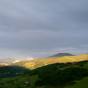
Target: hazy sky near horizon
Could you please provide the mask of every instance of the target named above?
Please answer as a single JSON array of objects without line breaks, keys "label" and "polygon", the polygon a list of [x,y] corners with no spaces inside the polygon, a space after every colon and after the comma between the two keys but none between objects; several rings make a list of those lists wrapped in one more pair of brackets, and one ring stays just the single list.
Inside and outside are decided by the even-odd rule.
[{"label": "hazy sky near horizon", "polygon": [[73,53],[88,53],[88,0],[0,0],[0,57],[19,56],[43,56],[48,55],[57,51],[65,51]]}]

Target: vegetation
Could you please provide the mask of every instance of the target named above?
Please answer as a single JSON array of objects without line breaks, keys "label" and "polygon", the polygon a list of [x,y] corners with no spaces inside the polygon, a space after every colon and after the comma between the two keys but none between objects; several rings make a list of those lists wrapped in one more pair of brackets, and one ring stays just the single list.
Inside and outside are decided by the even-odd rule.
[{"label": "vegetation", "polygon": [[85,84],[87,86],[86,88],[88,87],[88,62],[86,61],[81,61],[83,62],[67,63],[58,63],[45,66],[32,70],[31,70],[17,66],[3,67],[0,68],[0,75],[5,74],[5,77],[0,77],[0,88],[83,88]]}]

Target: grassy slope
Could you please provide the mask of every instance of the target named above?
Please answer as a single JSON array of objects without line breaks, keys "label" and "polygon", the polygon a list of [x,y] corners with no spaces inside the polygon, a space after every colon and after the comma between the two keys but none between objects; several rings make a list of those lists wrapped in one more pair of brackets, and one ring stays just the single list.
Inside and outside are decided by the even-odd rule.
[{"label": "grassy slope", "polygon": [[0,88],[27,88],[28,85],[26,85],[26,81],[29,81],[29,76],[16,76],[18,77],[8,78],[4,78],[0,79]]},{"label": "grassy slope", "polygon": [[[73,61],[74,56],[70,57],[62,57],[62,60],[59,60],[61,58],[49,58],[48,60],[46,59],[47,60],[44,59],[40,60],[40,58],[38,63],[38,60],[33,61],[31,62],[35,64],[32,65],[31,63],[31,66],[27,66],[30,65],[28,61],[28,64],[27,62],[21,62],[21,65],[23,65],[28,68],[32,66],[34,67],[31,67],[35,70],[32,71],[36,74],[32,75],[31,75],[28,73],[23,74],[15,77],[9,78],[0,78],[0,88],[62,88],[58,86],[58,87],[49,86],[47,85],[48,86],[37,87],[35,86],[35,82],[38,81],[39,77],[38,79],[38,75],[39,73],[42,78],[45,73],[47,77],[47,74],[51,74],[51,76],[53,78],[55,78],[55,74],[57,74],[52,72],[57,72],[55,71],[56,67],[55,66],[57,65],[53,65],[42,67],[40,66],[43,66],[49,64],[57,63],[59,61],[59,63],[57,67],[58,67],[58,69],[62,68],[62,70],[63,70],[69,67],[78,67],[76,66],[81,67],[87,69],[88,69],[88,62],[83,62],[82,64],[78,64],[77,62],[77,64],[73,64],[69,65],[70,66],[64,65],[67,63],[61,65],[61,67],[59,67],[60,62],[73,62],[71,61],[76,62],[86,60],[88,60],[88,55],[80,55],[82,56],[75,57],[75,58]],[[66,87],[64,88],[87,88],[88,86],[88,77],[84,77],[83,79],[77,80],[75,81],[77,81],[74,85],[70,86],[69,85]],[[37,67],[41,67],[42,68],[34,69],[35,68],[36,68],[37,65]],[[71,75],[66,75],[69,77]],[[49,79],[48,77],[47,79],[43,79],[45,80]],[[27,63],[26,65],[23,64]],[[65,75],[64,72],[63,74]],[[18,62],[17,64],[19,64]],[[68,72],[66,73],[68,74]],[[54,73],[52,74],[50,73]],[[76,60],[77,59],[79,60]],[[48,72],[49,71],[51,72]]]},{"label": "grassy slope", "polygon": [[88,88],[88,77],[85,78],[77,82],[75,85],[66,87],[67,88]]},{"label": "grassy slope", "polygon": [[[14,78],[4,78],[4,79],[0,79],[0,88],[33,88],[30,85],[32,85],[32,84],[30,84],[30,81],[29,81],[30,77],[29,76],[19,76]],[[78,81],[75,85],[72,86],[68,86],[64,88],[87,88],[88,87],[88,77],[85,78],[83,80]],[[43,87],[34,87],[34,88],[43,88]],[[26,82],[29,82],[29,84],[26,83]],[[56,88],[56,87],[52,87],[52,88]],[[44,88],[47,88],[47,87],[44,87]],[[48,87],[48,88],[51,88],[51,87]],[[57,88],[59,88],[58,86]]]},{"label": "grassy slope", "polygon": [[[87,88],[88,86],[88,77],[85,78],[77,82],[75,85],[67,87],[65,88]],[[87,69],[88,69],[88,63],[83,66],[83,67]]]}]

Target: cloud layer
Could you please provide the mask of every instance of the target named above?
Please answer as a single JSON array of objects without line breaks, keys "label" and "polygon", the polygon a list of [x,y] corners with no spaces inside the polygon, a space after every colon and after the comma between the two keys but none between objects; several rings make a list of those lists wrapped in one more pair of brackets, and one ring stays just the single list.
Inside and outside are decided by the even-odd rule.
[{"label": "cloud layer", "polygon": [[[88,0],[46,0],[1,0],[0,3],[0,56],[23,56],[27,56],[31,55],[35,56],[39,56],[47,54],[47,55],[50,54],[46,52],[51,51],[68,48],[76,48],[76,50],[72,50],[71,52],[82,53],[87,53],[88,47],[88,5],[87,6]],[[45,52],[47,53],[42,53]]]}]

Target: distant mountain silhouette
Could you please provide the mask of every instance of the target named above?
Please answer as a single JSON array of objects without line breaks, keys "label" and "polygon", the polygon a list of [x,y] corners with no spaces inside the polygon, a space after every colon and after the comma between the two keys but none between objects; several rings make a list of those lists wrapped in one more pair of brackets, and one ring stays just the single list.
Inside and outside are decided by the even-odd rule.
[{"label": "distant mountain silhouette", "polygon": [[73,54],[67,53],[58,53],[49,57],[58,57],[69,56],[75,56]]}]

